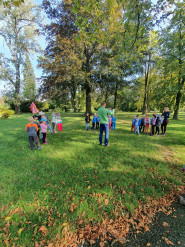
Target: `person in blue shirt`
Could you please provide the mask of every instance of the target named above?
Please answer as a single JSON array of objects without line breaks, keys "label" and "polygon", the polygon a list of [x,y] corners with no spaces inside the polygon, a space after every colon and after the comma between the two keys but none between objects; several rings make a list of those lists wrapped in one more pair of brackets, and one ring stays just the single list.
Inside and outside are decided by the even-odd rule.
[{"label": "person in blue shirt", "polygon": [[92,126],[91,130],[94,130],[95,132],[96,119],[96,113],[93,114]]},{"label": "person in blue shirt", "polygon": [[97,113],[96,120],[96,129],[99,129],[99,123],[100,119],[99,121],[99,115]]},{"label": "person in blue shirt", "polygon": [[136,116],[133,116],[131,128],[131,132],[135,132],[135,124]]},{"label": "person in blue shirt", "polygon": [[116,118],[117,117],[113,116],[112,121],[112,130],[115,130],[116,124]]},{"label": "person in blue shirt", "polygon": [[139,131],[139,127],[141,123],[141,118],[140,120],[139,116],[138,114],[135,120],[135,133],[134,131],[135,135],[137,131],[138,136],[140,134]]}]

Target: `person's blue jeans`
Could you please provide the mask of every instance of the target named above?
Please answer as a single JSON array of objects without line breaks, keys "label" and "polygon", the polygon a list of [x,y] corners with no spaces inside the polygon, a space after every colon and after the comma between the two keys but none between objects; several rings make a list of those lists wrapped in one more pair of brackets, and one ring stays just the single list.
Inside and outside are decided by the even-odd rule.
[{"label": "person's blue jeans", "polygon": [[116,122],[112,122],[112,130],[115,130],[116,124]]},{"label": "person's blue jeans", "polygon": [[53,132],[51,127],[49,123],[48,126],[48,127],[52,135]]},{"label": "person's blue jeans", "polygon": [[89,128],[89,123],[86,123],[86,130],[90,129]]},{"label": "person's blue jeans", "polygon": [[139,126],[135,126],[135,132],[134,132],[136,135],[136,131],[139,136]]},{"label": "person's blue jeans", "polygon": [[105,140],[104,143],[106,147],[108,145],[109,133],[109,124],[100,124],[100,131],[99,140],[99,144],[102,145],[103,131],[105,131]]}]

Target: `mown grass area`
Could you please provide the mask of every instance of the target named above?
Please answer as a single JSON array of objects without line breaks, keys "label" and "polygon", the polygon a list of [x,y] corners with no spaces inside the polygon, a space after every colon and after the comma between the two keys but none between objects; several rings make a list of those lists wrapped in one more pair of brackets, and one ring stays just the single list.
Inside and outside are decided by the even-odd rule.
[{"label": "mown grass area", "polygon": [[117,113],[117,124],[116,131],[110,131],[110,147],[106,148],[98,145],[98,138],[99,132],[85,131],[84,117],[80,114],[62,114],[64,131],[52,136],[48,130],[48,144],[41,150],[30,151],[25,125],[30,114],[26,114],[15,116],[8,120],[0,120],[0,210],[1,215],[0,226],[0,246],[6,246],[6,242],[14,242],[16,246],[34,246],[35,241],[43,239],[42,232],[38,230],[44,225],[48,230],[45,239],[49,240],[60,234],[65,223],[70,223],[73,229],[79,227],[79,219],[83,221],[82,227],[89,222],[94,224],[106,217],[113,219],[128,212],[132,213],[134,209],[141,203],[147,203],[150,197],[157,198],[168,193],[173,185],[182,185],[183,175],[182,168],[185,163],[185,114],[181,113],[178,121],[170,120],[166,135],[152,137],[142,134],[138,136],[130,132],[132,113]]}]

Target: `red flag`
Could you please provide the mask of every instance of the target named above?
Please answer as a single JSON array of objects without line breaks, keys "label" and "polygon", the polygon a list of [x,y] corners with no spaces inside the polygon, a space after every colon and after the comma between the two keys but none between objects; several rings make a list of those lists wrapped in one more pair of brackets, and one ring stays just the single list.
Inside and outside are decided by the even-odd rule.
[{"label": "red flag", "polygon": [[37,113],[39,111],[33,101],[30,107],[30,109],[32,113],[33,114]]}]

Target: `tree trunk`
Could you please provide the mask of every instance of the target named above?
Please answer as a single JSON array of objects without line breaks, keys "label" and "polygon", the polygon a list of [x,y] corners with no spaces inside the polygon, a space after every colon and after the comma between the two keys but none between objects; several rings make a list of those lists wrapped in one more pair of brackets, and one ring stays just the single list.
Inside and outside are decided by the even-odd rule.
[{"label": "tree trunk", "polygon": [[17,26],[17,20],[15,17],[15,49],[16,47],[15,52],[15,66],[16,74],[15,91],[15,113],[18,114],[20,113],[20,67],[21,57],[21,53],[19,51],[18,37]]},{"label": "tree trunk", "polygon": [[176,97],[175,111],[174,112],[173,119],[177,120],[178,118],[178,114],[180,103],[181,97],[182,95],[180,91],[179,91]]},{"label": "tree trunk", "polygon": [[86,113],[92,114],[91,113],[91,90],[90,86],[86,86]]},{"label": "tree trunk", "polygon": [[20,113],[20,66],[17,60],[16,63],[16,77],[15,92],[15,113],[18,114]]},{"label": "tree trunk", "polygon": [[148,93],[149,89],[148,80],[149,76],[150,64],[150,57],[149,55],[148,67],[146,63],[145,68],[145,88],[144,97],[142,110],[142,114],[145,114],[146,113],[148,109],[147,110],[148,106]]},{"label": "tree trunk", "polygon": [[76,95],[77,87],[74,80],[72,80],[71,84],[72,82],[71,93],[71,101],[73,109],[73,112],[76,113],[77,109],[76,104],[77,98],[76,100]]},{"label": "tree trunk", "polygon": [[117,102],[117,97],[118,85],[118,81],[116,81],[115,95],[113,96],[115,96],[114,99],[114,110],[116,108]]}]

